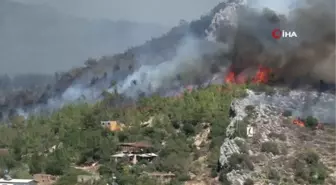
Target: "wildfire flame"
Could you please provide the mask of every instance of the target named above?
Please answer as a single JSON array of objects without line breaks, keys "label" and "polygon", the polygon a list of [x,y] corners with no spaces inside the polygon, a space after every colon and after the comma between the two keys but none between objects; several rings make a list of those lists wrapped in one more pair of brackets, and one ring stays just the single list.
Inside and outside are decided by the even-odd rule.
[{"label": "wildfire flame", "polygon": [[293,124],[297,125],[301,127],[305,127],[305,125],[304,121],[303,121],[299,119],[295,119],[294,121],[293,119]]},{"label": "wildfire flame", "polygon": [[[305,127],[306,125],[304,121],[302,119],[298,118],[294,120],[293,119],[293,124],[294,124],[301,127]],[[313,129],[325,130],[324,129],[324,125],[322,123],[318,123]]]},{"label": "wildfire flame", "polygon": [[269,81],[269,77],[272,71],[271,69],[266,67],[260,66],[259,67],[255,77],[251,80],[255,83],[267,83]]},{"label": "wildfire flame", "polygon": [[230,71],[229,72],[225,79],[225,83],[235,83],[236,79],[235,81],[235,76],[234,72]]},{"label": "wildfire flame", "polygon": [[[258,71],[257,71],[255,76],[252,78],[252,82],[255,83],[267,83],[269,80],[270,75],[272,71],[270,68],[266,67],[264,67],[260,65],[258,68]],[[227,75],[225,78],[225,83],[235,83],[239,84],[248,82],[247,81],[247,77],[245,75],[241,74],[238,75],[236,74],[232,71],[232,67],[230,67]]]}]

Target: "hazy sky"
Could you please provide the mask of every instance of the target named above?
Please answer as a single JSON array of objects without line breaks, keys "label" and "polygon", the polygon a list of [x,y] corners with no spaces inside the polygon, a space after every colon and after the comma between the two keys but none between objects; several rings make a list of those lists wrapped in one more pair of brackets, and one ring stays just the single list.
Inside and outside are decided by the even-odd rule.
[{"label": "hazy sky", "polygon": [[88,18],[106,18],[114,20],[118,20],[121,19],[142,22],[153,22],[171,26],[177,24],[180,19],[191,20],[197,18],[201,15],[206,13],[217,4],[223,0],[14,0],[27,3],[44,3],[56,8],[57,9],[62,12],[69,13]]},{"label": "hazy sky", "polygon": [[[208,12],[212,8],[220,2],[225,0],[12,0],[28,3],[33,3],[46,4],[55,8],[62,12],[88,18],[106,18],[114,20],[129,20],[141,22],[152,22],[172,26],[177,24],[181,18],[190,21]],[[287,6],[291,0],[248,0],[251,4],[265,7],[266,6],[286,13]]]}]

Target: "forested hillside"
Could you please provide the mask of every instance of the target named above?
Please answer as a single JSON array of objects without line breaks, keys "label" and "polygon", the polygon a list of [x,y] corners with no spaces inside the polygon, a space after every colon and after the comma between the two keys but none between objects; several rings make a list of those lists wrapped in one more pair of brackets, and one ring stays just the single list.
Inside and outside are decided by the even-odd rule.
[{"label": "forested hillside", "polygon": [[[225,137],[225,131],[229,121],[229,110],[232,99],[244,96],[243,87],[212,86],[205,89],[185,93],[179,97],[170,97],[166,98],[155,96],[149,98],[141,99],[138,103],[123,107],[110,106],[123,97],[111,93],[108,98],[94,105],[84,104],[66,106],[50,117],[32,117],[25,121],[17,119],[13,121],[13,126],[2,125],[0,136],[1,147],[10,148],[10,156],[1,159],[1,169],[8,167],[13,177],[28,177],[32,174],[44,172],[62,177],[57,184],[73,184],[77,174],[71,166],[96,162],[100,163],[99,173],[106,177],[102,181],[109,180],[112,173],[116,174],[118,184],[142,184],[147,185],[160,183],[142,176],[142,172],[172,172],[178,176],[171,184],[178,184],[189,179],[189,171],[197,171],[200,166],[195,161],[201,157],[207,156],[206,168],[212,169],[216,172],[220,146]],[[118,142],[137,142],[146,140],[154,146],[153,151],[160,156],[151,163],[141,163],[131,168],[123,161],[116,163],[111,159],[111,155],[116,153]],[[102,128],[100,124],[101,120],[117,120],[125,124],[125,130],[116,132],[111,132]],[[194,136],[205,129],[204,127],[210,127],[209,143],[203,143],[202,149],[197,149],[194,143]],[[142,122],[149,120],[153,116],[152,126],[141,126]],[[60,145],[52,153],[48,153],[49,148]]]}]

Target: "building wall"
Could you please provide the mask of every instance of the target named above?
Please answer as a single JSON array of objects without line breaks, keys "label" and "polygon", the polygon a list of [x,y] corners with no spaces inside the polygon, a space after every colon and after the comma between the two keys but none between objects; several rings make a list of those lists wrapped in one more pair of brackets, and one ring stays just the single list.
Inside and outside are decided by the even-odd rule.
[{"label": "building wall", "polygon": [[121,131],[123,126],[122,124],[117,122],[118,121],[101,121],[101,125],[106,128],[110,130],[111,131]]},{"label": "building wall", "polygon": [[38,182],[36,183],[39,185],[50,185],[54,183],[57,179],[57,177],[51,175],[45,174],[35,174],[34,176],[34,180]]}]

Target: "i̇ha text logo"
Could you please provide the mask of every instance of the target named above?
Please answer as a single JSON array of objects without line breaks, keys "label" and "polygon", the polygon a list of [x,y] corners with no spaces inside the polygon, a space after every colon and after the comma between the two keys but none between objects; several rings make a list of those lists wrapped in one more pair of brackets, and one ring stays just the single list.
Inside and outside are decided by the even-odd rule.
[{"label": "i\u0307ha text logo", "polygon": [[272,37],[275,39],[286,38],[290,38],[297,37],[297,35],[295,31],[289,31],[277,29],[274,29],[272,32]]}]

